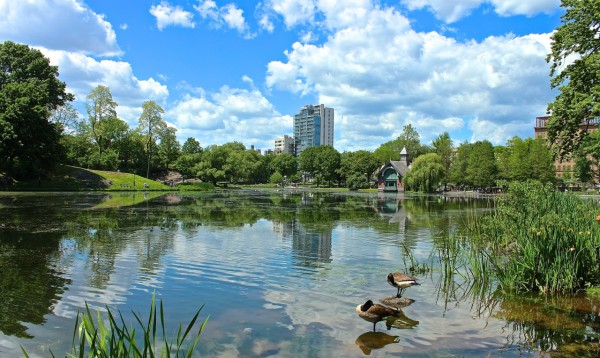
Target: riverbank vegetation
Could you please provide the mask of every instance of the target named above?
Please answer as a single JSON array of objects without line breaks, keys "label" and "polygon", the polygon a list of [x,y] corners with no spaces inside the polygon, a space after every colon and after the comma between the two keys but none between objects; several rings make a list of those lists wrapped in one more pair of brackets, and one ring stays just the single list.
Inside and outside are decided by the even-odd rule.
[{"label": "riverbank vegetation", "polygon": [[[600,223],[596,219],[600,211],[598,203],[566,193],[557,192],[552,185],[531,181],[524,183],[514,183],[509,186],[506,194],[497,198],[495,207],[489,215],[470,221],[462,231],[449,233],[440,240],[443,260],[453,273],[457,267],[471,280],[477,282],[478,288],[497,284],[503,291],[512,292],[535,291],[547,293],[570,293],[600,285]],[[460,260],[465,260],[461,266],[455,263]]]}]

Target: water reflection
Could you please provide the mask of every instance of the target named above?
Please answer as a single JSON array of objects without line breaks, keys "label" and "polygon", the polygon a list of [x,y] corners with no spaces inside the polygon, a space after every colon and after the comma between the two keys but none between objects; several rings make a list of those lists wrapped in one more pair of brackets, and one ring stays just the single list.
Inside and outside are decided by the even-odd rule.
[{"label": "water reflection", "polygon": [[398,343],[400,339],[399,336],[393,336],[383,332],[373,332],[369,331],[362,334],[356,339],[355,343],[365,355],[370,355],[372,351],[383,348],[389,344]]},{"label": "water reflection", "polygon": [[[280,356],[284,357],[359,356],[364,354],[476,356],[500,354],[537,355],[541,352],[598,354],[600,323],[597,297],[564,297],[558,300],[507,296],[492,286],[476,286],[457,271],[443,269],[448,260],[431,252],[443,248],[444,236],[464,224],[468,216],[484,214],[492,205],[485,200],[431,196],[256,191],[158,195],[124,194],[76,194],[0,194],[0,317],[0,356],[21,355],[19,344],[43,357],[42,342],[52,342],[52,351],[59,354],[69,348],[74,316],[86,300],[95,308],[118,305],[122,312],[144,312],[151,291],[164,298],[171,326],[187,321],[200,303],[211,317],[201,340],[200,353],[206,356]],[[410,292],[412,299],[397,304],[383,303],[397,310],[395,316],[384,323],[389,332],[364,332],[364,323],[353,310],[357,303],[372,297],[383,297],[391,292],[383,277],[389,272],[407,269],[406,247],[414,258],[432,270],[418,275],[422,286]],[[454,268],[466,263],[458,260]]]}]

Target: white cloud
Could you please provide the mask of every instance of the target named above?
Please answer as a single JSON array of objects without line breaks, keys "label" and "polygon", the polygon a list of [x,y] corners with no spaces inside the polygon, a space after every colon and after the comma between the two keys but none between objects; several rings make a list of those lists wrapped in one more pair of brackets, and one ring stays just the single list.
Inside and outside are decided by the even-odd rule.
[{"label": "white cloud", "polygon": [[112,56],[121,54],[112,25],[104,19],[102,15],[97,14],[78,0],[41,0],[13,1],[1,0],[0,5],[0,41],[9,40],[35,46],[41,46],[49,49],[71,51],[102,56]]},{"label": "white cloud", "polygon": [[210,20],[212,25],[218,28],[224,25],[228,28],[237,30],[238,32],[250,37],[254,36],[248,33],[248,25],[243,15],[243,10],[238,8],[235,4],[231,3],[219,8],[213,0],[200,0],[198,4],[194,6],[202,18]]},{"label": "white cloud", "polygon": [[447,23],[453,23],[469,15],[471,11],[479,7],[483,4],[488,4],[494,7],[494,11],[498,14],[502,16],[522,15],[531,16],[541,13],[551,13],[560,7],[560,0],[529,0],[525,1],[521,0],[463,0],[459,1],[437,0],[400,0],[409,10],[428,9],[435,14],[436,17],[443,20]]},{"label": "white cloud", "polygon": [[168,26],[179,26],[191,28],[195,27],[193,20],[193,14],[184,10],[179,6],[172,6],[167,2],[163,1],[158,5],[151,6],[149,11],[152,15],[156,17],[158,30],[162,30]]},{"label": "white cloud", "polygon": [[289,28],[291,28],[297,25],[312,21],[316,12],[316,5],[314,0],[271,0],[266,3],[269,8],[270,8],[276,13],[283,17],[285,25]]},{"label": "white cloud", "polygon": [[[549,68],[545,60],[550,44],[549,34],[540,35],[491,37],[481,42],[474,41],[462,43],[435,32],[419,33],[410,28],[409,21],[396,11],[385,8],[372,10],[365,15],[359,26],[349,25],[331,34],[326,42],[320,45],[295,43],[290,51],[286,52],[287,61],[274,61],[268,64],[266,86],[296,93],[317,95],[319,102],[336,109],[336,147],[357,149],[374,148],[400,134],[405,124],[411,123],[420,131],[422,142],[428,142],[443,131],[457,134],[470,119],[479,118],[504,129],[494,131],[496,145],[515,135],[532,135],[524,130],[532,127],[535,116],[545,113],[546,105],[552,96],[549,87]],[[481,128],[470,124],[479,133],[483,133]]]},{"label": "white cloud", "polygon": [[495,12],[502,16],[523,15],[531,16],[540,13],[552,13],[561,6],[561,0],[529,0],[525,1],[521,0],[490,0],[495,7]]},{"label": "white cloud", "polygon": [[[292,120],[290,116],[281,115],[274,109],[272,104],[256,89],[251,90],[232,88],[225,86],[216,93],[211,93],[208,98],[203,90],[196,91],[199,95],[186,95],[179,101],[166,113],[165,117],[177,127],[180,138],[195,137],[204,145],[219,144],[235,141],[241,141],[248,147],[253,144],[256,148],[267,149],[273,149],[274,139],[289,131],[292,126]],[[248,78],[244,78],[245,82],[252,81]]]},{"label": "white cloud", "polygon": [[147,100],[155,100],[160,103],[165,101],[169,94],[167,87],[152,78],[141,80],[135,76],[129,63],[120,61],[104,60],[99,61],[83,54],[52,50],[40,48],[44,55],[48,57],[53,65],[57,65],[60,69],[60,79],[67,83],[67,90],[76,95],[78,103],[84,103],[89,92],[98,85],[104,85],[109,87],[114,99],[119,105],[117,109],[119,116],[131,125],[137,125],[137,120],[141,111],[141,104]]}]

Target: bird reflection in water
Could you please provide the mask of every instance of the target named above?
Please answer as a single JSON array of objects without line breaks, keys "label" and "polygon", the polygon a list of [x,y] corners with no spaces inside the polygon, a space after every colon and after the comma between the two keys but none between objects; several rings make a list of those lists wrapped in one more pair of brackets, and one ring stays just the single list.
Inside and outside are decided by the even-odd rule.
[{"label": "bird reflection in water", "polygon": [[361,350],[365,355],[370,355],[372,350],[380,349],[391,343],[399,343],[399,336],[393,336],[383,332],[365,332],[356,339],[355,343]]}]

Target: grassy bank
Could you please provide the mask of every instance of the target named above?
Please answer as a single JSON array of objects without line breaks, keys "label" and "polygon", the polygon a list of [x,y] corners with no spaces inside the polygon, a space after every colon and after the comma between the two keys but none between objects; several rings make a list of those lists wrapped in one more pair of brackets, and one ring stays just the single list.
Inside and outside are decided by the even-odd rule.
[{"label": "grassy bank", "polygon": [[65,165],[58,165],[55,170],[44,177],[32,180],[20,181],[1,187],[0,189],[7,191],[88,191],[92,190],[109,191],[167,191],[175,189],[163,184],[140,176],[135,174],[127,173],[93,170]]}]

